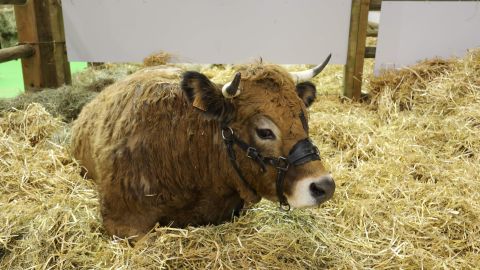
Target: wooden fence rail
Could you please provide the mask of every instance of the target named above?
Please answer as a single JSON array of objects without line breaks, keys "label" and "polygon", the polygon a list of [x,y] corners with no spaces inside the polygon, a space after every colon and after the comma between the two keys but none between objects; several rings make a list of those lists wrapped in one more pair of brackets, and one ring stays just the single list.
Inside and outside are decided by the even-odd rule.
[{"label": "wooden fence rail", "polygon": [[1,63],[22,58],[27,58],[32,56],[35,54],[35,50],[32,46],[28,45],[20,45],[8,48],[0,49],[0,63]]},{"label": "wooden fence rail", "polygon": [[22,5],[26,4],[27,0],[0,0],[0,5]]},{"label": "wooden fence rail", "polygon": [[378,11],[382,8],[381,7],[382,0],[372,0],[370,1],[370,5],[369,7],[370,11]]}]

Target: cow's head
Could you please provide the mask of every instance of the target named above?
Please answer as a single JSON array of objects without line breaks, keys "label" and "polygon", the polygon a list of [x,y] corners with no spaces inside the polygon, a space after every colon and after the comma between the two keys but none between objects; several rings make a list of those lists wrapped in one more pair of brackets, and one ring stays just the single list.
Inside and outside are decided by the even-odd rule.
[{"label": "cow's head", "polygon": [[[297,208],[318,205],[332,197],[335,189],[333,178],[325,168],[320,159],[311,152],[317,150],[309,140],[308,119],[307,109],[314,101],[316,97],[316,86],[308,81],[325,67],[329,58],[324,63],[311,70],[294,73],[289,73],[279,66],[260,63],[241,67],[233,80],[225,85],[221,89],[202,74],[195,72],[185,72],[181,86],[190,102],[207,117],[215,119],[227,132],[227,137],[233,135],[227,130],[232,130],[236,138],[259,152],[261,157],[288,158],[290,162],[295,159],[294,155],[306,156],[304,161],[290,163],[281,186],[277,187],[279,170],[273,161],[264,160],[265,167],[257,160],[246,157],[245,150],[237,143],[233,143],[233,148],[236,153],[238,166],[249,185],[261,196],[273,201],[282,200],[281,196],[276,192],[280,190],[290,205]],[[307,158],[308,153],[312,154]]]}]

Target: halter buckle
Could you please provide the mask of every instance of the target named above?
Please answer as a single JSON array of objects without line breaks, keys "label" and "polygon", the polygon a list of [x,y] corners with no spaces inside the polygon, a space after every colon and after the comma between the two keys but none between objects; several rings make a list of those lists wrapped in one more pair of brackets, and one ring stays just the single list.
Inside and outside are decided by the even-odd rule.
[{"label": "halter buckle", "polygon": [[288,171],[289,165],[288,159],[282,156],[280,156],[277,160],[276,168],[279,170],[286,171]]},{"label": "halter buckle", "polygon": [[248,147],[247,152],[246,150],[247,154],[246,152],[247,157],[255,160],[258,158],[259,154],[256,148],[252,147]]}]

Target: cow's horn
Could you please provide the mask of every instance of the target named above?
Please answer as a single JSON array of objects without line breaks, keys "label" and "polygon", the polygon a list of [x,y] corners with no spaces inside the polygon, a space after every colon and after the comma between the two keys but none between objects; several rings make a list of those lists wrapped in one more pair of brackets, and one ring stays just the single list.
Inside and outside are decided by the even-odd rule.
[{"label": "cow's horn", "polygon": [[238,96],[240,93],[239,87],[241,78],[241,74],[238,72],[237,72],[234,77],[233,81],[227,83],[223,86],[222,91],[224,97],[228,98],[232,98]]},{"label": "cow's horn", "polygon": [[329,54],[325,61],[321,64],[311,69],[305,71],[297,72],[290,72],[290,74],[296,83],[306,81],[313,78],[314,77],[320,73],[326,66],[330,60],[331,56],[331,54]]}]

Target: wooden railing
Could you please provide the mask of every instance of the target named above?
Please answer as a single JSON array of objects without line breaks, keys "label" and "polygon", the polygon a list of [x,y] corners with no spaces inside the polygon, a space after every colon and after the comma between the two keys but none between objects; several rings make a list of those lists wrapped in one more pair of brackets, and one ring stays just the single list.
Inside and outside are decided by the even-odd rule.
[{"label": "wooden railing", "polygon": [[27,58],[32,56],[35,54],[35,50],[32,46],[28,45],[19,45],[8,48],[2,49],[0,51],[0,63],[1,63],[22,58]]},{"label": "wooden railing", "polygon": [[22,5],[26,4],[27,0],[0,0],[0,5]]},{"label": "wooden railing", "polygon": [[18,36],[18,45],[8,48],[0,49],[0,63],[17,59],[21,59],[22,63],[22,70],[25,90],[35,90],[45,88],[55,88],[65,84],[71,84],[71,79],[70,68],[67,56],[64,33],[62,12],[59,0],[0,0],[0,5],[15,5],[14,7]]}]

